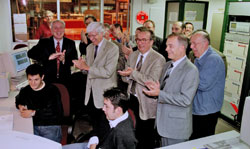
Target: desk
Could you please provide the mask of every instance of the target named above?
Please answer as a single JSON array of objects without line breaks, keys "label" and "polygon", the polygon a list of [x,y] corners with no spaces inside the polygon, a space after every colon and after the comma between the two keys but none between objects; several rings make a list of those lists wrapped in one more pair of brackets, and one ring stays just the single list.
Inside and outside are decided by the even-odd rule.
[{"label": "desk", "polygon": [[[233,130],[233,131],[226,132],[211,136],[198,139],[181,143],[165,147],[160,148],[163,149],[207,149],[209,148],[205,148],[204,145],[213,143],[214,142],[225,140],[230,140],[235,138],[237,141],[237,137],[241,136],[239,135],[241,134],[237,132]],[[240,142],[232,145],[232,148],[243,149],[249,149],[249,147],[245,144],[241,142]]]},{"label": "desk", "polygon": [[0,115],[11,114],[13,114],[13,126],[14,124],[13,130],[28,133],[33,134],[33,123],[32,118],[22,118],[20,115],[19,111],[16,109],[15,104],[15,96],[20,92],[18,91],[12,91],[10,92],[9,93],[9,97],[7,98],[0,98]]}]

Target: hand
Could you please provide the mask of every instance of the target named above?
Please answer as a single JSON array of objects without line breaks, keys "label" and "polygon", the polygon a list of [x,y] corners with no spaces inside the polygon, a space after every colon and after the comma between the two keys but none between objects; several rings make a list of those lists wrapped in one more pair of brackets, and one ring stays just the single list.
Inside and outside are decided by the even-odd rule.
[{"label": "hand", "polygon": [[126,70],[120,71],[122,70],[117,71],[120,75],[125,77],[126,76],[130,76],[131,72],[132,74],[133,69],[130,67],[129,66]]},{"label": "hand", "polygon": [[73,62],[75,67],[81,70],[87,70],[88,71],[90,67],[87,65],[85,60],[80,57],[78,60],[72,60],[72,62]]},{"label": "hand", "polygon": [[49,56],[49,60],[53,60],[58,58],[62,53],[60,52],[58,53],[54,53]]},{"label": "hand", "polygon": [[25,109],[27,110],[20,111],[21,115],[21,117],[25,118],[29,118],[32,117],[32,112],[33,114],[34,110],[29,110]]},{"label": "hand", "polygon": [[89,149],[96,149],[97,144],[91,144]]},{"label": "hand", "polygon": [[86,44],[88,44],[87,38],[85,33],[83,29],[81,32],[81,41],[85,43]]},{"label": "hand", "polygon": [[124,45],[122,47],[122,51],[125,55],[125,58],[127,56],[128,57],[133,51],[132,47],[130,46],[128,47]]},{"label": "hand", "polygon": [[151,81],[146,81],[148,82],[144,82],[146,86],[148,89],[143,89],[143,91],[146,95],[151,96],[158,96],[160,92],[160,84],[158,80],[157,82]]},{"label": "hand", "polygon": [[59,60],[63,62],[65,61],[65,56],[66,50],[62,50],[64,51],[60,53],[62,54],[59,56]]}]

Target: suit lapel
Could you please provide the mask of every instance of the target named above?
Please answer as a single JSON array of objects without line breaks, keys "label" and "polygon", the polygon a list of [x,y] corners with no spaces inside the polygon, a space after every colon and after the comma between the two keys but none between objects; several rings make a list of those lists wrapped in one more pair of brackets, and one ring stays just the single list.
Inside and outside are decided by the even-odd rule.
[{"label": "suit lapel", "polygon": [[174,69],[171,73],[168,79],[167,78],[167,82],[176,81],[174,80],[179,79],[179,75],[180,75],[183,73],[179,71],[183,71],[182,70],[185,66],[186,63],[188,59],[186,58],[184,59],[180,62],[176,68],[174,68]]},{"label": "suit lapel", "polygon": [[55,47],[53,36],[51,37],[50,38],[50,45],[47,45],[50,47],[48,47],[50,55],[51,54],[56,52]]},{"label": "suit lapel", "polygon": [[147,56],[142,65],[141,72],[145,72],[148,67],[150,64],[150,62],[151,64],[154,59],[153,56],[153,52],[151,48]]},{"label": "suit lapel", "polygon": [[134,57],[130,57],[132,58],[131,61],[131,66],[130,67],[134,69],[136,68],[136,64],[138,57],[139,53],[138,49],[136,52],[135,50],[135,54]]}]

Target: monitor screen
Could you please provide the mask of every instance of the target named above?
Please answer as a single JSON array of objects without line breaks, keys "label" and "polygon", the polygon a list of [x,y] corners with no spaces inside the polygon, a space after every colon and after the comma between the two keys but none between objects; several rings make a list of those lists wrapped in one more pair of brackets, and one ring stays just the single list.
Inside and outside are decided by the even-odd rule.
[{"label": "monitor screen", "polygon": [[13,53],[12,56],[13,62],[15,63],[16,67],[16,71],[19,72],[26,69],[30,64],[30,61],[27,55],[27,51],[19,51],[21,52]]}]

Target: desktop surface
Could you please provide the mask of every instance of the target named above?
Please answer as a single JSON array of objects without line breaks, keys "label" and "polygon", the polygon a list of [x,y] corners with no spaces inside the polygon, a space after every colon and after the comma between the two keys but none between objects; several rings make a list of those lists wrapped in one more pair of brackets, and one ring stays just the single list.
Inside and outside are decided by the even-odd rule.
[{"label": "desktop surface", "polygon": [[25,118],[21,117],[19,112],[17,108],[16,110],[15,103],[15,96],[20,92],[16,91],[12,91],[10,92],[9,93],[9,97],[7,98],[0,98],[0,115],[14,114],[13,115],[13,130],[27,133],[32,134],[33,134],[33,123],[32,118]]},{"label": "desktop surface", "polygon": [[185,142],[173,145],[172,145],[165,147],[160,148],[163,149],[224,149],[228,148],[233,149],[250,149],[249,146],[248,146],[240,140],[239,135],[240,137],[240,133],[239,133],[234,130],[232,131],[230,131],[214,135],[198,139]]}]

